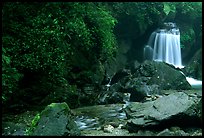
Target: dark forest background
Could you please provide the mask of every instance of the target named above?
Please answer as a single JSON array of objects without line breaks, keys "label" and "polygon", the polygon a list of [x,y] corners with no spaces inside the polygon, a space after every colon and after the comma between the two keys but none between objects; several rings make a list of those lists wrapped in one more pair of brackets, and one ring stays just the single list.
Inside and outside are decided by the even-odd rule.
[{"label": "dark forest background", "polygon": [[83,90],[83,86],[90,84],[100,87],[103,82],[105,77],[112,76],[119,70],[128,67],[136,61],[142,64],[143,60],[143,49],[146,44],[151,33],[165,22],[175,22],[180,30],[181,34],[182,61],[185,66],[197,52],[202,50],[202,2],[40,2],[4,2],[2,9],[2,103],[4,108],[19,107],[28,108],[31,106],[38,106],[46,105],[53,102],[67,102],[72,109],[81,106],[84,100],[79,98]]}]

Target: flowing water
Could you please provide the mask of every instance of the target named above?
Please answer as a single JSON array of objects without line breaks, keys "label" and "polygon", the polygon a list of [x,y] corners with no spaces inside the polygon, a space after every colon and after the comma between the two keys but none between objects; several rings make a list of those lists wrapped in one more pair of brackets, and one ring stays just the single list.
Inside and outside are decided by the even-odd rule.
[{"label": "flowing water", "polygon": [[101,129],[101,127],[105,125],[110,124],[114,126],[124,125],[125,122],[124,122],[127,118],[125,112],[122,110],[129,104],[129,100],[130,94],[127,94],[125,98],[123,99],[127,102],[124,104],[118,104],[100,105],[88,106],[75,109],[73,109],[73,110],[76,115],[75,121],[77,125],[80,130],[97,130]]},{"label": "flowing water", "polygon": [[[174,66],[177,68],[184,68],[184,66],[182,64],[181,54],[180,41],[180,32],[175,23],[170,22],[168,23],[164,23],[165,27],[166,28],[158,29],[151,34],[149,38],[148,43],[144,48],[144,59],[147,59],[161,62],[165,62]],[[198,80],[191,77],[185,76],[190,85],[195,89],[202,89],[202,80]],[[182,71],[181,73],[184,75],[185,75]]]},{"label": "flowing water", "polygon": [[164,29],[158,29],[152,33],[150,37],[148,42],[148,46],[152,47],[153,49],[152,55],[152,59],[156,61],[163,61],[170,64],[174,65],[175,67],[179,67],[179,68],[183,67],[182,64],[181,58],[180,37],[180,32],[179,30],[174,23],[170,23],[166,24],[167,27],[171,27],[172,28]]}]

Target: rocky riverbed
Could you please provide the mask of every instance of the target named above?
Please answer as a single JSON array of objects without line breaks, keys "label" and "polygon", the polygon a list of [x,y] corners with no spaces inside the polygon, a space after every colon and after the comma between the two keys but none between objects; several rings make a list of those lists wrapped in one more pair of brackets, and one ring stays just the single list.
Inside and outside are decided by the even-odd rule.
[{"label": "rocky riverbed", "polygon": [[[124,104],[118,104],[98,105],[82,107],[71,110],[72,117],[78,128],[81,132],[81,136],[202,136],[202,130],[201,123],[202,117],[200,116],[201,120],[197,122],[198,124],[189,125],[188,127],[182,127],[182,125],[175,124],[167,125],[158,129],[153,129],[147,125],[151,124],[152,127],[159,126],[154,124],[163,123],[162,119],[172,121],[177,119],[171,116],[184,117],[193,117],[198,116],[199,119],[199,113],[190,114],[189,111],[197,105],[191,101],[195,101],[196,104],[202,97],[202,90],[194,90],[176,91],[167,90],[162,92],[161,96],[153,96],[143,102],[128,102]],[[36,111],[28,111],[23,113],[15,115],[4,115],[2,119],[2,135],[26,135],[26,131],[31,125],[31,123],[35,115],[40,112]],[[182,106],[186,109],[180,108],[176,109],[173,105],[169,105],[165,108],[158,106],[160,102],[165,102],[171,103],[172,97],[178,98],[183,99],[180,103],[177,98],[177,102],[182,104],[186,103],[186,106]],[[148,114],[148,110],[152,110],[150,108],[150,104],[157,106],[158,112],[153,112],[150,114]],[[149,118],[145,120],[138,113],[142,114],[146,114]],[[155,115],[159,112],[163,112],[164,109],[167,114]],[[132,129],[137,129],[137,131],[132,131]],[[134,104],[141,106],[133,106]],[[186,101],[184,101],[189,99],[193,100]],[[192,118],[188,118],[187,121],[188,121]],[[146,108],[145,105],[149,105]]]}]

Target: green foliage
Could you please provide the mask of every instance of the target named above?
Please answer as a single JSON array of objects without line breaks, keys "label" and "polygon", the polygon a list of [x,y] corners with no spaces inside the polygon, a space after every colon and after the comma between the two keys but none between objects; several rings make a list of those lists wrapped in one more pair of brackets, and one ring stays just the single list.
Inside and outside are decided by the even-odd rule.
[{"label": "green foliage", "polygon": [[36,115],[32,121],[30,126],[27,130],[26,128],[26,133],[25,131],[26,135],[31,135],[33,131],[37,125],[40,118],[40,113],[36,114]]},{"label": "green foliage", "polygon": [[[85,83],[95,83],[102,79],[104,71],[103,63],[115,57],[117,50],[117,42],[114,33],[118,36],[117,39],[134,39],[145,32],[147,28],[160,23],[165,15],[175,10],[183,16],[189,17],[193,20],[198,17],[202,17],[202,3],[200,2],[161,2],[86,2],[51,2],[39,3],[35,2],[31,3],[27,2],[4,2],[2,12],[2,61],[2,101],[6,102],[15,92],[20,95],[20,90],[25,97],[25,92],[33,96],[35,92],[41,94],[54,93],[60,88],[76,91],[75,85],[79,85]],[[191,31],[181,34],[181,41],[183,45],[188,42],[192,41],[194,35]],[[24,78],[29,78],[25,81],[36,81],[24,87],[24,84],[18,84]],[[76,95],[70,92],[70,95]],[[79,70],[75,71],[76,67]]]},{"label": "green foliage", "polygon": [[31,123],[31,124],[33,127],[37,125],[37,123],[40,118],[40,114],[38,113],[34,118]]},{"label": "green foliage", "polygon": [[181,22],[184,22],[190,25],[191,24],[195,23],[196,19],[198,18],[202,18],[202,2],[175,2],[174,4],[176,8],[177,14],[177,20]]},{"label": "green foliage", "polygon": [[118,37],[118,39],[133,39],[139,35],[140,35],[145,32],[146,29],[150,26],[156,24],[160,21],[161,21],[161,12],[163,9],[163,4],[159,2],[110,2],[106,3],[113,16],[118,20],[118,24],[116,24],[115,32]]},{"label": "green foliage", "polygon": [[11,59],[8,55],[4,47],[2,47],[2,92],[3,90],[2,97],[2,103],[3,103],[8,100],[10,96],[17,88],[17,82],[18,82],[21,77],[22,79],[22,74],[19,73],[15,67],[14,69],[11,65]]},{"label": "green foliage", "polygon": [[182,48],[186,48],[188,47],[190,49],[189,47],[195,43],[196,39],[198,39],[200,33],[202,34],[202,13],[202,3],[200,2],[175,2],[170,4],[173,5],[176,7],[176,19],[175,19],[180,29],[181,33],[181,37],[180,38],[181,42],[181,46]]},{"label": "green foliage", "polygon": [[[75,66],[79,66],[83,70],[89,70],[91,65],[100,62],[105,62],[109,57],[113,56],[116,49],[116,41],[113,32],[113,28],[116,22],[116,21],[107,10],[103,7],[90,2],[86,3],[74,2],[65,3],[61,2],[43,3],[22,3],[18,2],[10,3],[8,2],[3,4],[2,16],[3,26],[3,32],[2,43],[4,48],[4,52],[2,57],[3,65],[3,93],[2,98],[4,101],[8,98],[7,93],[10,93],[16,90],[21,74],[24,74],[24,78],[33,78],[36,74],[39,77],[48,79],[38,79],[39,83],[31,84],[36,86],[32,87],[32,92],[43,92],[42,87],[38,84],[48,84],[47,82],[51,83],[57,89],[64,86],[69,81],[61,81],[65,78],[72,79],[71,76],[72,72],[70,70]],[[97,67],[95,68],[90,68],[92,73],[96,71]],[[56,91],[51,88],[51,92]],[[31,76],[26,76],[27,74],[31,74]],[[45,91],[47,91],[45,87]]]},{"label": "green foliage", "polygon": [[188,27],[184,29],[186,30],[184,31],[183,32],[180,37],[181,47],[182,48],[187,48],[185,47],[189,46],[189,44],[192,44],[195,40],[195,33],[193,29]]},{"label": "green foliage", "polygon": [[163,10],[167,16],[169,13],[170,12],[176,12],[176,8],[174,4],[175,3],[169,2],[164,2],[164,9]]},{"label": "green foliage", "polygon": [[186,43],[191,42],[192,38],[188,33],[184,33],[186,34],[182,34],[181,37],[181,43]]},{"label": "green foliage", "polygon": [[179,9],[181,13],[189,16],[194,17],[202,16],[202,2],[175,2],[175,4],[178,11]]},{"label": "green foliage", "polygon": [[164,9],[163,9],[166,15],[168,15],[169,12],[177,12],[177,14],[181,14],[183,16],[189,16],[187,17],[193,19],[197,17],[201,17],[202,15],[202,2],[163,2],[164,6]]}]

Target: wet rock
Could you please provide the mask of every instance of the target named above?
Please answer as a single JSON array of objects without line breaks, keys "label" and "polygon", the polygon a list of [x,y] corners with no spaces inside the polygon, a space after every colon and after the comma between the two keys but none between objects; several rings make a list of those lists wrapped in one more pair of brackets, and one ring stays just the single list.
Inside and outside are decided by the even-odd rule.
[{"label": "wet rock", "polygon": [[137,68],[135,73],[133,74],[133,78],[147,77],[148,79],[144,82],[148,85],[152,85],[154,84],[159,85],[160,88],[164,90],[170,90],[168,89],[177,90],[184,90],[191,89],[191,87],[189,83],[187,81],[185,77],[181,72],[179,69],[177,69],[171,65],[167,64],[168,63],[161,62],[149,61],[147,60]]},{"label": "wet rock", "polygon": [[135,88],[131,89],[130,101],[133,102],[140,102],[144,100],[147,95],[147,94],[145,90],[146,89],[142,89],[145,87],[141,88]]},{"label": "wet rock", "polygon": [[39,114],[39,117],[37,121],[36,119],[36,124],[35,126],[31,126],[30,133],[28,133],[32,136],[73,136],[80,135],[80,132],[76,125],[76,123],[72,120],[71,115],[70,109],[66,103],[53,103],[49,105]]},{"label": "wet rock", "polygon": [[131,89],[129,90],[131,90],[130,101],[135,102],[140,102],[145,100],[145,98],[151,95],[156,94],[160,94],[160,90],[158,85],[142,85],[140,86],[134,87]]},{"label": "wet rock", "polygon": [[130,75],[131,71],[127,69],[122,69],[118,71],[112,78],[110,84],[111,85],[118,82],[120,80],[126,76]]},{"label": "wet rock", "polygon": [[2,122],[2,135],[5,136],[21,136],[25,135],[25,131],[27,127],[26,125],[21,123],[7,122]]},{"label": "wet rock", "polygon": [[139,102],[144,101],[147,96],[156,94],[160,94],[160,89],[159,85],[154,84],[150,85],[147,85],[147,81],[152,78],[148,77],[139,77],[137,78],[127,79],[126,77],[126,81],[127,80],[121,89],[122,89],[123,92],[126,92],[131,93],[130,100],[130,101],[135,102]]},{"label": "wet rock", "polygon": [[202,80],[202,48],[200,48],[191,59],[189,63],[185,66],[186,67],[182,69],[183,71],[186,75],[187,76],[192,77],[199,80]]},{"label": "wet rock", "polygon": [[188,136],[190,135],[186,133],[182,130],[170,131],[172,130],[166,129],[157,134],[157,136]]},{"label": "wet rock", "polygon": [[202,136],[202,129],[198,129],[200,130],[194,130],[192,134],[190,135],[193,136]]},{"label": "wet rock", "polygon": [[136,59],[135,61],[131,61],[128,66],[130,69],[132,74],[134,74],[134,73],[136,70],[140,65],[140,64]]},{"label": "wet rock", "polygon": [[113,132],[114,128],[112,125],[105,125],[103,129],[104,132],[108,132],[109,133]]},{"label": "wet rock", "polygon": [[104,91],[100,93],[98,97],[97,104],[109,104],[120,103],[124,103],[124,100],[123,100],[125,96],[125,94],[120,92],[110,91]]},{"label": "wet rock", "polygon": [[111,91],[115,91],[122,92],[122,88],[123,89],[120,82],[116,83],[110,86],[109,89]]},{"label": "wet rock", "polygon": [[142,103],[137,102],[133,102],[128,105],[125,110],[128,119],[127,126],[128,130],[132,132],[136,132],[140,129],[157,129],[166,128],[170,126],[175,125],[183,127],[190,126],[201,126],[200,113],[202,109],[201,110],[200,104],[201,98],[195,97],[191,97],[187,94],[183,92],[176,92],[178,93],[169,94],[171,95],[161,97],[154,101],[150,101]]}]

